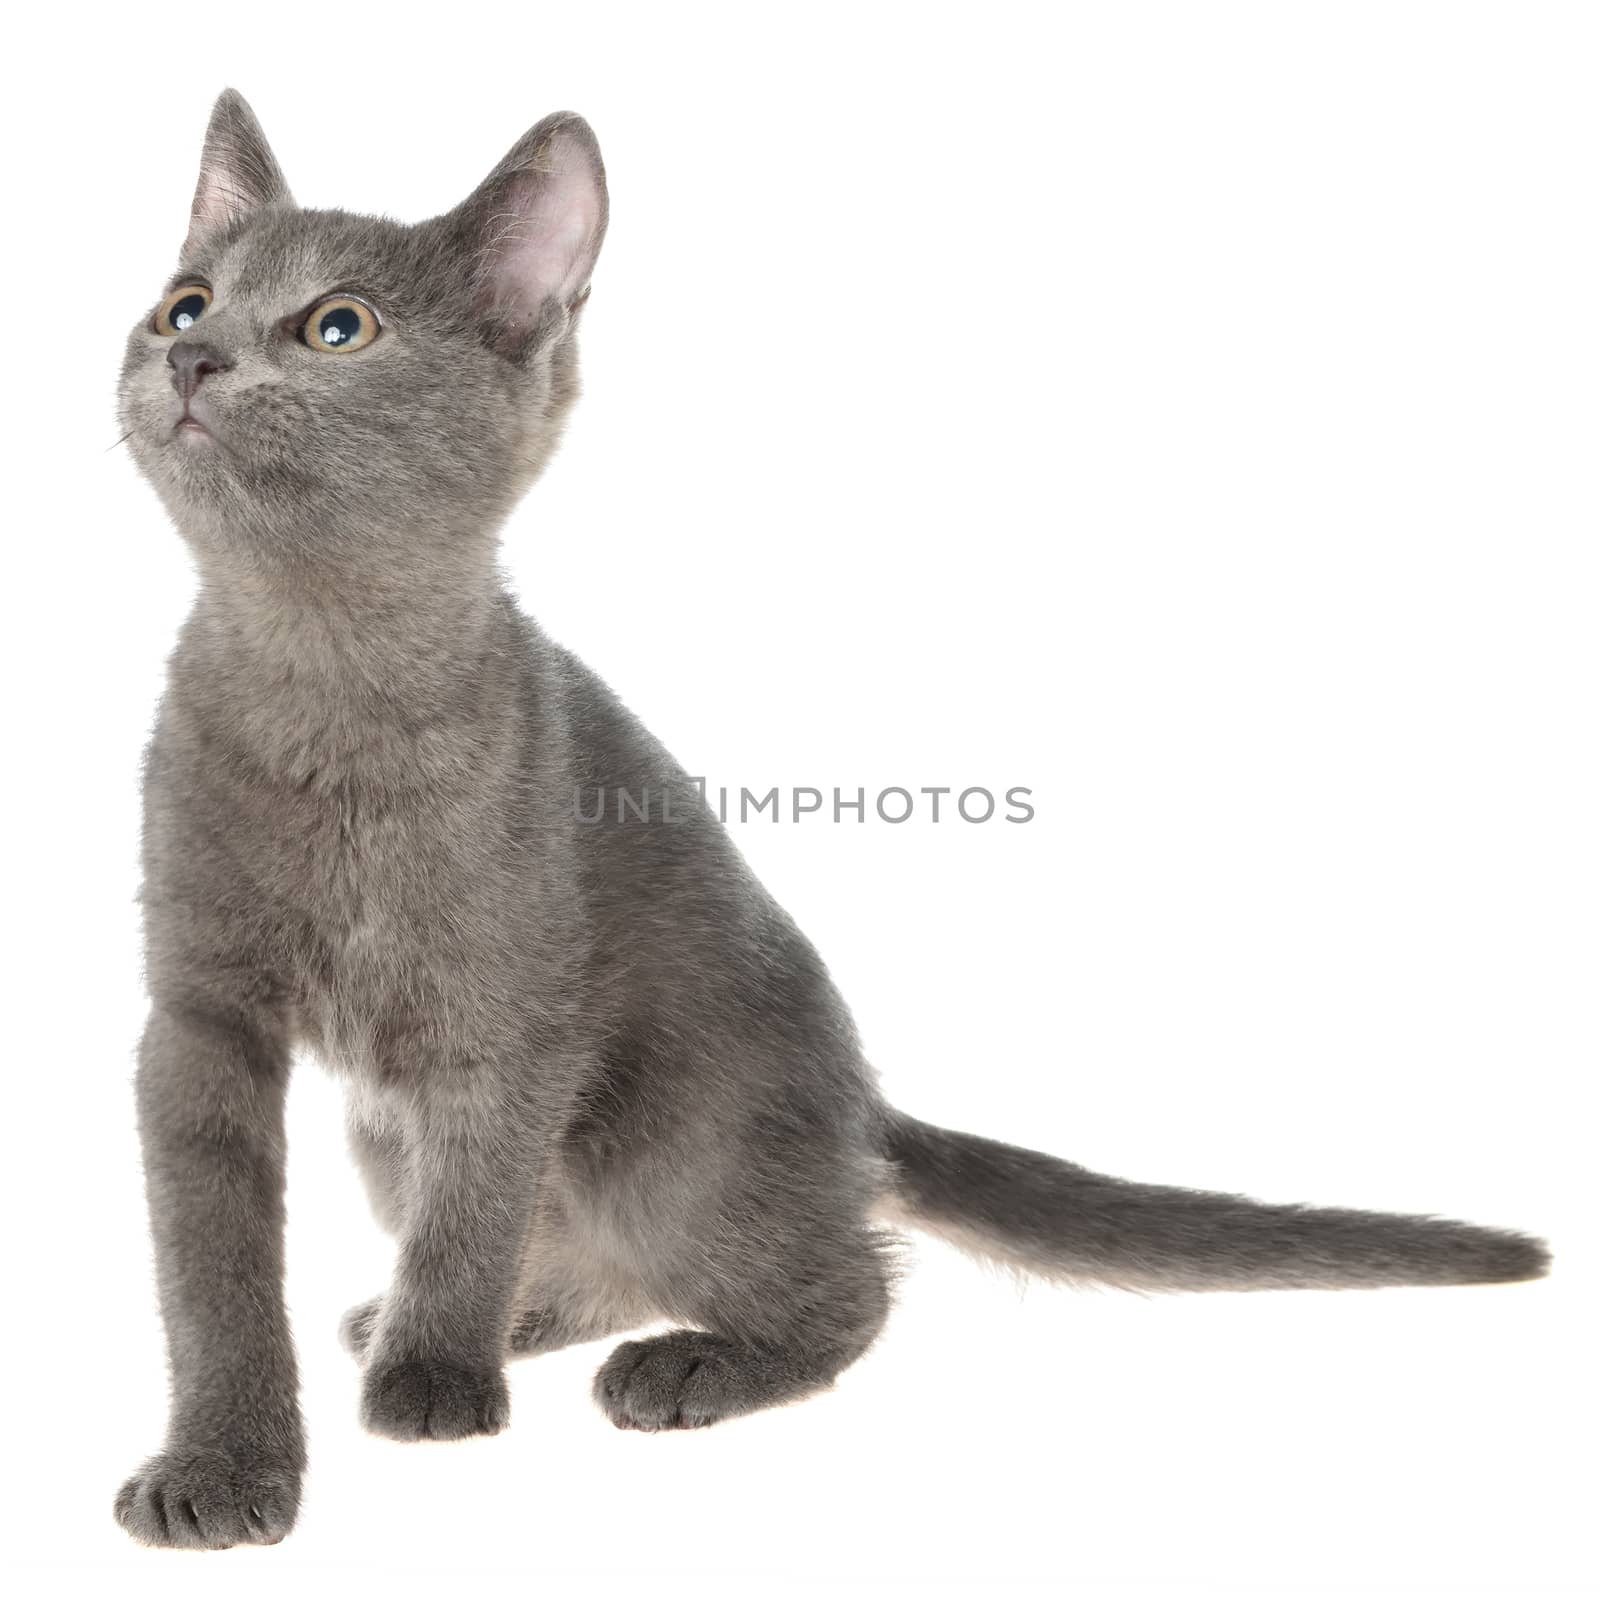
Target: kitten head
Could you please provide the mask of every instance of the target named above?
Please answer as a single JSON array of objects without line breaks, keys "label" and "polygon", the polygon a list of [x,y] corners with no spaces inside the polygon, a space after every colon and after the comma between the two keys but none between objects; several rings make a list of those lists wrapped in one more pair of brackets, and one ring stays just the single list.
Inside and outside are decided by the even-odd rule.
[{"label": "kitten head", "polygon": [[467,200],[445,215],[414,226],[352,213],[298,208],[250,107],[228,90],[214,106],[179,268],[129,337],[120,386],[120,415],[137,461],[199,554],[232,553],[256,569],[312,571],[412,556],[429,565],[491,559],[496,526],[548,459],[576,392],[575,326],[606,226],[608,197],[598,147],[588,126],[572,113],[549,116],[525,135]]}]

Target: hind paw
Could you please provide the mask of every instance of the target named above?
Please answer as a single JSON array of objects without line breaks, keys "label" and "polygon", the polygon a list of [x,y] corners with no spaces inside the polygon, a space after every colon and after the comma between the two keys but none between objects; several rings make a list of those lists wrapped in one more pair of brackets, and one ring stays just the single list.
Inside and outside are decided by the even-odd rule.
[{"label": "hind paw", "polygon": [[701,1428],[724,1419],[793,1400],[827,1387],[844,1362],[801,1347],[756,1349],[714,1334],[693,1330],[682,1330],[619,1345],[597,1373],[593,1391],[596,1402],[618,1428],[648,1432]]},{"label": "hind paw", "polygon": [[725,1342],[705,1333],[686,1331],[620,1344],[598,1371],[593,1392],[597,1403],[618,1428],[648,1432],[706,1426],[731,1413],[720,1374],[728,1349]]},{"label": "hind paw", "polygon": [[380,1295],[352,1307],[342,1315],[339,1326],[339,1338],[345,1349],[359,1361],[364,1359],[383,1308],[384,1297]]}]

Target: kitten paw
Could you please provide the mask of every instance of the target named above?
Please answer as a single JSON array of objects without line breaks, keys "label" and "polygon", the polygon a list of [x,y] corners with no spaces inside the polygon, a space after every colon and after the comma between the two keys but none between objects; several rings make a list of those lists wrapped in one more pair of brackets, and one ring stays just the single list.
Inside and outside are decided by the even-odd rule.
[{"label": "kitten paw", "polygon": [[381,1365],[368,1370],[362,1389],[361,1418],[365,1428],[377,1435],[402,1441],[458,1439],[501,1432],[509,1423],[509,1397],[503,1374],[494,1370],[474,1370],[435,1361],[405,1360]]},{"label": "kitten paw", "polygon": [[292,1463],[278,1464],[240,1459],[227,1449],[178,1447],[154,1456],[120,1488],[113,1510],[121,1527],[140,1543],[153,1546],[198,1549],[221,1549],[243,1544],[275,1544],[284,1538],[294,1524],[300,1497],[300,1468]]},{"label": "kitten paw", "polygon": [[618,1428],[647,1432],[704,1427],[731,1415],[754,1409],[749,1358],[722,1339],[708,1333],[686,1330],[619,1345],[598,1371],[592,1391],[596,1402]]},{"label": "kitten paw", "polygon": [[364,1359],[384,1304],[384,1297],[380,1295],[349,1308],[340,1319],[339,1338],[345,1349],[359,1361]]}]

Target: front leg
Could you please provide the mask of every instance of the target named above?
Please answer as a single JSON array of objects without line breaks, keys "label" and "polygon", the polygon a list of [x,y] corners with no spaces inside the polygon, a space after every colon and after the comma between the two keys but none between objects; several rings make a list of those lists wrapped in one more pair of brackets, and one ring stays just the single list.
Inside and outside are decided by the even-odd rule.
[{"label": "front leg", "polygon": [[503,1371],[541,1152],[538,1112],[490,1069],[476,1067],[436,1075],[445,1082],[425,1082],[415,1094],[407,1121],[409,1198],[394,1281],[372,1328],[361,1398],[362,1421],[371,1432],[398,1440],[451,1439],[499,1432],[509,1421],[509,1400]]},{"label": "front leg", "polygon": [[283,1298],[284,1101],[288,1053],[272,1018],[245,1011],[157,1002],[145,1031],[135,1084],[159,1292],[171,1368],[172,1406],[166,1446],[123,1486],[114,1509],[125,1530],[147,1544],[201,1548],[275,1542],[288,1532],[297,1511],[304,1457],[295,1360]]}]

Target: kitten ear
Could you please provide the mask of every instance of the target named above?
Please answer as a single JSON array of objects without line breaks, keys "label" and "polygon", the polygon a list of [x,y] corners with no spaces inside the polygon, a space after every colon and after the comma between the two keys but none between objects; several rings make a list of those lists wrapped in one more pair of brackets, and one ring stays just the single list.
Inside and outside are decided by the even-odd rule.
[{"label": "kitten ear", "polygon": [[539,327],[542,313],[551,302],[562,311],[574,312],[584,300],[608,222],[608,194],[599,146],[588,124],[573,112],[551,114],[524,135],[476,191],[448,217],[471,261],[473,295],[478,309],[496,328],[497,343],[519,346]]},{"label": "kitten ear", "polygon": [[232,89],[224,89],[215,103],[207,130],[185,251],[191,251],[205,236],[224,229],[246,215],[272,202],[293,202],[289,189],[259,124],[244,98]]}]

